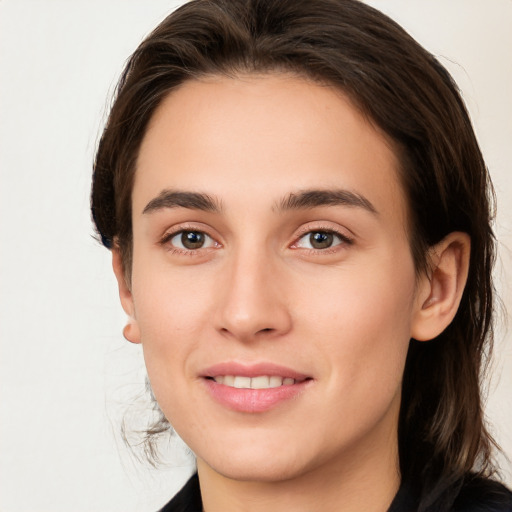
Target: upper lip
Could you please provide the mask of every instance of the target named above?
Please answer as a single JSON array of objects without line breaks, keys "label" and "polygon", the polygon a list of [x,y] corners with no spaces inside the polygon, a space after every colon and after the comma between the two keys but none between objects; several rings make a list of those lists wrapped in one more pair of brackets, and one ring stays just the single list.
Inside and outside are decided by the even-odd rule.
[{"label": "upper lip", "polygon": [[204,370],[201,374],[202,377],[213,377],[229,375],[236,376],[254,377],[263,376],[279,376],[285,378],[292,378],[297,381],[301,381],[311,377],[287,367],[269,362],[263,362],[251,364],[230,361],[216,364]]}]

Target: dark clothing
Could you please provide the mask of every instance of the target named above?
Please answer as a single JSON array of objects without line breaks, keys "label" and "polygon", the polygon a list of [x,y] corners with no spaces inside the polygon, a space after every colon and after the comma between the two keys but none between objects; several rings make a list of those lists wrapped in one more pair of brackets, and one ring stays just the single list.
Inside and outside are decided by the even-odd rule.
[{"label": "dark clothing", "polygon": [[[479,478],[472,478],[461,489],[452,507],[447,512],[512,512],[512,492],[500,483]],[[202,512],[202,505],[198,477],[195,473],[177,495],[166,505],[159,512]],[[417,500],[407,485],[403,484],[400,488],[387,512],[417,512]]]},{"label": "dark clothing", "polygon": [[196,472],[188,481],[180,491],[176,494],[172,500],[163,507],[159,512],[202,512],[202,504],[198,476]]}]

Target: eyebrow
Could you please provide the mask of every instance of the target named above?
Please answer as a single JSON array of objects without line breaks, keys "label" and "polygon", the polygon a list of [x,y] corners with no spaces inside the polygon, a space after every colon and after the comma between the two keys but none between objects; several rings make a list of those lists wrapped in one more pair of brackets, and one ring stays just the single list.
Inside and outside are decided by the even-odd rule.
[{"label": "eyebrow", "polygon": [[219,201],[207,194],[195,192],[180,191],[172,190],[163,190],[159,195],[150,201],[144,208],[143,213],[144,214],[167,208],[184,208],[204,211],[217,213],[221,211],[221,205]]},{"label": "eyebrow", "polygon": [[[309,209],[324,206],[345,206],[361,208],[375,215],[379,213],[369,200],[360,194],[344,189],[329,190],[315,189],[291,193],[282,199],[277,206],[278,211]],[[216,213],[221,211],[221,204],[218,199],[207,194],[195,192],[171,190],[166,189],[148,203],[143,210],[144,214],[167,208],[184,208]]]},{"label": "eyebrow", "polygon": [[307,209],[325,206],[345,206],[361,208],[375,215],[378,215],[378,211],[368,199],[357,193],[345,189],[325,190],[320,189],[316,190],[306,190],[290,194],[282,200],[280,202],[277,208],[280,211]]}]

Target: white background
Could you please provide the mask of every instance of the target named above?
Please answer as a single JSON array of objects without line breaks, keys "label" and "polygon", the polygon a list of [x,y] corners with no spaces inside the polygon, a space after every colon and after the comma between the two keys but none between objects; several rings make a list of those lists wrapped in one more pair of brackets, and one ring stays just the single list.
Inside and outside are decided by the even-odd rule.
[{"label": "white background", "polygon": [[[0,445],[0,512],[74,512],[154,511],[171,497],[192,470],[187,466],[158,472],[132,460],[119,438],[119,429],[124,407],[143,391],[143,372],[140,348],[126,343],[120,334],[124,323],[111,270],[109,253],[93,241],[89,212],[89,190],[92,158],[108,105],[108,99],[125,60],[141,40],[178,2],[168,1],[98,0],[0,0]],[[497,190],[499,211],[496,228],[500,244],[500,258],[496,272],[498,288],[506,307],[512,312],[512,0],[374,0],[370,2],[395,18],[450,69],[462,88]],[[510,315],[504,313],[497,338],[497,348],[487,412],[505,452],[512,458],[512,338],[503,325]],[[502,459],[505,479],[512,486],[512,464]]]}]

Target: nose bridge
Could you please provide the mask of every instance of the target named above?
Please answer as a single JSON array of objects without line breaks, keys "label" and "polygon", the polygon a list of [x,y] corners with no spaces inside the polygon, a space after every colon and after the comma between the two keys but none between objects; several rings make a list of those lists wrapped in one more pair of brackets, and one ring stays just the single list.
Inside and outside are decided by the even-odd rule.
[{"label": "nose bridge", "polygon": [[246,340],[263,335],[282,334],[288,331],[291,326],[291,318],[286,304],[285,297],[279,286],[279,273],[278,256],[260,243],[258,248],[257,244],[241,246],[234,251],[226,263],[225,278],[222,283],[222,298],[219,302],[218,328],[225,333],[229,333],[242,340]]}]

